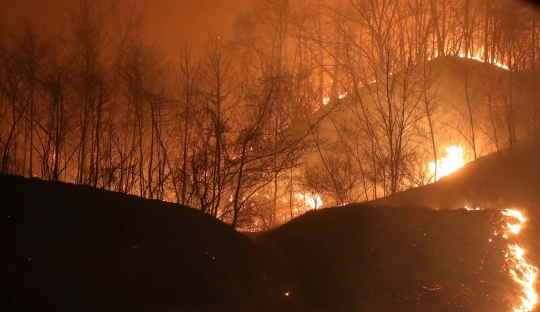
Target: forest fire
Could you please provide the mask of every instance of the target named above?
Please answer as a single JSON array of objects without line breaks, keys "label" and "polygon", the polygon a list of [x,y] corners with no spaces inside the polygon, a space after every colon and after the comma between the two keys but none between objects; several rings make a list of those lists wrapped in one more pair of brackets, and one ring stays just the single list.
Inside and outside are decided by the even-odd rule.
[{"label": "forest fire", "polygon": [[[280,224],[323,204],[320,194],[324,196],[324,206],[373,200],[437,180],[464,166],[464,149],[490,151],[516,147],[519,141],[536,143],[540,114],[535,114],[539,75],[533,74],[538,58],[538,13],[523,5],[506,11],[504,1],[408,1],[373,1],[301,2],[263,0],[239,16],[228,15],[229,31],[219,29],[219,36],[197,36],[193,46],[188,41],[169,43],[174,50],[164,51],[143,35],[155,36],[142,22],[146,10],[136,4],[129,10],[112,1],[74,1],[63,17],[49,22],[66,31],[43,31],[32,24],[0,25],[0,32],[10,35],[0,39],[0,172],[91,186],[152,199],[171,201],[198,209],[232,225],[256,217]],[[447,62],[425,62],[439,56],[448,57]],[[486,64],[457,70],[473,61]],[[463,148],[456,146],[450,138],[459,139]],[[512,71],[490,70],[491,65]],[[191,32],[187,29],[178,29],[178,34]],[[257,199],[255,192],[267,193]],[[166,33],[160,25],[156,33]]]},{"label": "forest fire", "polygon": [[[0,0],[0,184],[0,206],[14,210],[1,216],[0,245],[10,244],[12,255],[0,257],[0,277],[19,267],[11,282],[0,278],[0,287],[17,288],[32,296],[57,284],[60,305],[95,296],[85,292],[103,279],[77,272],[116,272],[109,287],[97,290],[105,299],[151,291],[155,303],[141,297],[132,305],[148,309],[175,302],[162,294],[185,294],[188,301],[206,308],[256,312],[255,303],[283,311],[305,306],[306,311],[426,311],[466,309],[473,311],[538,311],[539,230],[535,212],[515,209],[474,211],[442,209],[460,207],[469,202],[488,207],[511,203],[540,208],[538,152],[540,148],[539,62],[540,58],[540,9],[514,0],[404,0],[290,1],[286,0],[156,1],[59,0],[48,6],[37,0]],[[50,210],[35,201],[31,191],[11,187],[11,175],[29,177],[32,191],[37,180],[80,185],[89,193],[79,199],[67,190],[50,197],[49,187],[38,188]],[[140,266],[157,275],[151,288],[142,281],[133,292],[128,287]],[[170,290],[175,281],[160,280],[174,270],[187,290]],[[218,300],[229,297],[247,304],[242,310]],[[8,304],[23,306],[22,298],[2,295]],[[155,242],[163,243],[163,255],[152,259]],[[246,286],[232,287],[236,275],[246,277]],[[161,239],[185,234],[187,244]],[[113,211],[93,203],[109,197]],[[49,279],[64,271],[65,286]],[[71,290],[79,276],[90,285]],[[216,247],[202,239],[216,234]],[[182,265],[174,257],[195,265],[195,270]],[[131,195],[114,197],[98,190]],[[63,193],[73,202],[63,208]],[[18,202],[28,204],[27,211],[19,210]],[[259,232],[247,238],[237,232]],[[87,271],[82,264],[98,265]],[[210,289],[232,291],[213,294]],[[242,261],[253,261],[253,270]],[[28,241],[19,243],[14,234]],[[155,236],[153,229],[166,231]]]},{"label": "forest fire", "polygon": [[463,167],[465,164],[463,149],[458,146],[450,146],[445,148],[446,152],[446,157],[441,159],[437,160],[436,165],[434,161],[429,163],[430,169],[434,176],[434,181],[437,181],[444,176],[448,175]]},{"label": "forest fire", "polygon": [[[505,256],[508,267],[508,271],[514,281],[522,287],[520,298],[520,302],[515,305],[513,311],[518,312],[532,311],[538,300],[538,296],[535,291],[535,285],[538,268],[527,261],[524,256],[525,252],[517,243],[512,244],[508,244],[508,249]],[[502,215],[506,217],[506,222],[503,226],[503,237],[508,238],[508,235],[518,235],[524,223],[527,221],[520,211],[513,209],[507,209],[502,212]]]}]

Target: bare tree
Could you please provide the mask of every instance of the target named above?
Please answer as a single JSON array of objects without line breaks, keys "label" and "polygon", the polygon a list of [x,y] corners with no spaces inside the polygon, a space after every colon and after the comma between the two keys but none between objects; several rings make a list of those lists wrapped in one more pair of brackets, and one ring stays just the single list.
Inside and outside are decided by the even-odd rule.
[{"label": "bare tree", "polygon": [[70,161],[77,151],[77,146],[73,144],[69,146],[69,134],[73,129],[75,116],[75,112],[69,104],[69,67],[64,61],[64,55],[58,51],[58,42],[55,41],[50,44],[41,75],[41,92],[46,104],[37,123],[40,130],[38,136],[41,148],[39,155],[41,162],[42,176],[53,181],[60,181],[62,173],[66,175]]},{"label": "bare tree", "polygon": [[181,151],[180,180],[179,179],[180,186],[175,187],[179,192],[177,190],[177,201],[182,204],[188,204],[189,201],[188,194],[189,187],[187,182],[190,181],[189,164],[190,150],[193,146],[195,137],[195,123],[192,119],[197,118],[197,112],[200,108],[197,103],[200,99],[199,94],[200,65],[193,60],[191,48],[186,45],[182,45],[179,50],[179,55],[180,59],[176,73],[176,90],[178,98],[179,110],[179,125],[181,129],[180,135],[181,139],[180,143],[182,147]]},{"label": "bare tree", "polygon": [[103,105],[107,102],[109,98],[104,83],[104,73],[103,52],[105,41],[105,13],[101,2],[93,3],[87,0],[80,0],[77,5],[76,11],[72,12],[72,26],[73,40],[70,45],[73,49],[73,77],[74,87],[79,98],[79,123],[80,137],[78,159],[78,165],[76,182],[80,184],[90,184],[97,187],[99,172],[99,162],[101,161],[100,148]]},{"label": "bare tree", "polygon": [[2,124],[0,135],[0,173],[16,172],[15,164],[19,157],[17,157],[19,135],[30,104],[27,100],[29,86],[25,82],[25,77],[23,69],[24,64],[24,60],[21,47],[9,41],[18,40],[15,38],[6,38],[5,34],[3,31],[0,35],[0,91],[2,95],[0,99],[0,120],[2,120]]}]

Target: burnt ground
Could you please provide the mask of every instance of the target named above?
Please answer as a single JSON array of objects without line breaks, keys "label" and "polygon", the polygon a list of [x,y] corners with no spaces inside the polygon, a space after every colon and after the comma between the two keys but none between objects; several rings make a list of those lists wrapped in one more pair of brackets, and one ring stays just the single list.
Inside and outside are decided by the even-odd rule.
[{"label": "burnt ground", "polygon": [[227,225],[191,208],[80,186],[0,175],[0,311],[238,311],[250,295],[259,276],[255,250],[248,238],[236,232]]},{"label": "burnt ground", "polygon": [[257,311],[299,311],[298,307],[304,307],[306,311],[512,311],[513,306],[519,299],[519,286],[510,279],[505,258],[506,246],[510,241],[494,234],[506,222],[498,210],[468,211],[463,209],[438,211],[420,208],[397,208],[353,205],[310,212],[255,240],[266,260],[282,252],[281,261],[271,261],[266,265],[265,280],[269,291],[282,298],[280,309],[266,309],[262,305]]}]

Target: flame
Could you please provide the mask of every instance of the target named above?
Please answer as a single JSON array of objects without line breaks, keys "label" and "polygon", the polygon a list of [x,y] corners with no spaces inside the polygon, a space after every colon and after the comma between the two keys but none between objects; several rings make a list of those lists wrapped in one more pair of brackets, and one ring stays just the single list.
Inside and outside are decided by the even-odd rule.
[{"label": "flame", "polygon": [[[468,55],[465,55],[465,53],[461,51],[457,55],[461,58],[466,58],[478,61],[484,63],[483,54],[484,56],[484,48],[482,47],[476,54],[472,55],[471,55],[469,51]],[[505,64],[496,60],[494,58],[492,64],[503,69],[508,70],[509,70],[509,67]]]},{"label": "flame", "polygon": [[[331,102],[331,98],[329,97],[324,97],[322,100],[323,105],[326,105]],[[346,97],[348,93],[347,92],[343,92],[345,93],[342,93],[338,95],[338,99],[340,99],[340,100],[345,98]]]},{"label": "flame", "polygon": [[[471,56],[470,50],[467,55],[462,51],[460,51],[456,54],[461,58],[465,58],[475,60],[484,63],[484,59],[483,58],[485,50],[483,46],[476,54],[472,55]],[[506,70],[509,70],[509,66],[495,59],[493,59],[491,63],[491,64]],[[439,57],[439,54],[437,50],[434,57],[428,57],[429,62],[430,61],[435,58]]]},{"label": "flame", "polygon": [[313,193],[296,193],[296,198],[302,202],[305,206],[310,208],[313,209],[317,209],[317,208],[322,206],[323,202],[320,196],[320,195]]},{"label": "flame", "polygon": [[507,209],[502,212],[503,215],[517,219],[520,221],[520,224],[524,224],[527,220],[522,214],[520,211],[512,209]]},{"label": "flame", "polygon": [[[516,283],[522,286],[522,294],[520,298],[521,303],[513,307],[513,312],[521,312],[532,311],[538,300],[538,296],[535,291],[535,285],[538,268],[532,264],[528,263],[524,256],[526,251],[517,244],[508,244],[508,250],[506,253],[506,261],[509,267],[509,273]],[[527,220],[520,211],[513,209],[507,209],[502,211],[502,214],[508,218],[507,223],[502,227],[505,234],[503,237],[507,238],[511,234],[517,235],[520,231],[522,226]]]},{"label": "flame", "polygon": [[452,146],[445,148],[447,156],[437,161],[436,167],[434,162],[430,162],[429,164],[431,172],[435,174],[436,172],[435,181],[437,181],[444,176],[448,175],[454,172],[463,167],[465,163],[463,151],[462,147],[456,146]]},{"label": "flame", "polygon": [[493,64],[493,65],[497,66],[506,70],[509,70],[509,67],[506,65],[497,61],[498,60],[494,59]]}]

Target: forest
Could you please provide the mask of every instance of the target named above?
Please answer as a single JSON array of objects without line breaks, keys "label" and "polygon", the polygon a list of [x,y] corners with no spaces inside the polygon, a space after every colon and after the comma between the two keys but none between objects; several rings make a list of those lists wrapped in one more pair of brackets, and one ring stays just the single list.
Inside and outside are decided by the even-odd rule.
[{"label": "forest", "polygon": [[178,42],[177,54],[167,55],[141,38],[145,11],[127,1],[79,1],[77,6],[69,9],[68,26],[54,32],[41,31],[28,20],[13,28],[0,25],[0,172],[95,187],[194,207],[243,231],[267,230],[277,226],[309,210],[380,198],[406,189],[431,183],[441,178],[436,165],[450,146],[460,146],[468,162],[491,153],[508,150],[510,154],[521,144],[538,144],[540,137],[539,73],[538,69],[539,9],[527,3],[513,0],[255,0],[251,11],[237,17],[232,38],[208,34],[203,53],[195,53],[190,42]]}]

